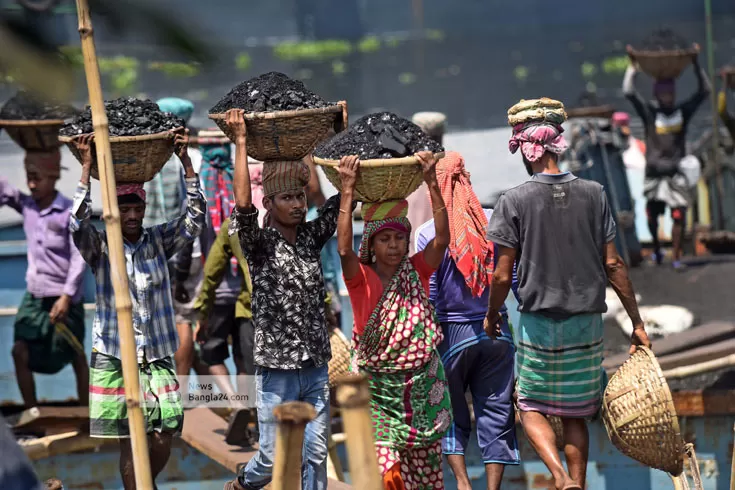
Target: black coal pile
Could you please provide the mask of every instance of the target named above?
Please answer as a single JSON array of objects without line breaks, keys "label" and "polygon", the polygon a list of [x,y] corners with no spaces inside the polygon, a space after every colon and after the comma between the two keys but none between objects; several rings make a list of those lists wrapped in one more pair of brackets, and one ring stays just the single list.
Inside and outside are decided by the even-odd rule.
[{"label": "black coal pile", "polygon": [[660,29],[655,31],[645,39],[641,47],[642,50],[647,51],[665,51],[684,50],[692,47],[692,43],[677,34],[670,29]]},{"label": "black coal pile", "polygon": [[[109,124],[109,132],[111,136],[134,136],[154,134],[179,128],[185,127],[185,121],[171,113],[160,111],[158,105],[150,100],[144,100],[128,97],[104,102]],[[90,107],[86,107],[84,111],[63,127],[60,131],[61,136],[75,136],[94,132]]]},{"label": "black coal pile", "polygon": [[69,105],[48,101],[42,100],[25,91],[19,91],[16,95],[7,101],[0,111],[0,119],[7,120],[36,120],[65,119],[79,113],[76,109]]},{"label": "black coal pile", "polygon": [[381,112],[367,115],[350,125],[347,130],[340,133],[319,145],[314,151],[315,156],[327,159],[337,159],[347,155],[357,155],[362,159],[376,159],[399,158],[410,156],[420,151],[440,152],[444,150],[442,146],[423,132],[420,127],[410,121],[388,112]]},{"label": "black coal pile", "polygon": [[241,83],[234,88],[209,111],[213,114],[223,113],[231,109],[242,109],[248,112],[270,112],[328,107],[333,104],[326,101],[306,88],[301,81],[290,79],[287,75],[276,72],[269,72]]}]

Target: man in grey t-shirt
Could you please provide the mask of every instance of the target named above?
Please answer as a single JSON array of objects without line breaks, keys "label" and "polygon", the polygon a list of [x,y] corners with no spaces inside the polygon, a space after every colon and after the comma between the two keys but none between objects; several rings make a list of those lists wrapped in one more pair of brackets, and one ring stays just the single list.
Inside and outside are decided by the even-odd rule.
[{"label": "man in grey t-shirt", "polygon": [[[520,320],[514,335],[518,345],[517,357],[518,375],[516,393],[522,424],[532,444],[555,478],[556,489],[585,489],[587,457],[589,441],[585,418],[594,415],[600,407],[602,392],[603,314],[606,310],[605,289],[608,281],[620,298],[634,325],[631,341],[631,354],[637,345],[650,346],[625,266],[614,245],[615,223],[602,186],[558,170],[558,158],[567,148],[560,124],[534,122],[515,126],[510,143],[511,153],[521,149],[524,163],[531,177],[528,181],[504,193],[499,200],[489,223],[488,238],[499,246],[499,257],[493,277],[485,329],[489,335],[497,335],[499,312],[510,289],[513,265],[517,261]],[[562,418],[568,473],[562,464],[556,446],[555,436],[546,416],[557,416]]]}]

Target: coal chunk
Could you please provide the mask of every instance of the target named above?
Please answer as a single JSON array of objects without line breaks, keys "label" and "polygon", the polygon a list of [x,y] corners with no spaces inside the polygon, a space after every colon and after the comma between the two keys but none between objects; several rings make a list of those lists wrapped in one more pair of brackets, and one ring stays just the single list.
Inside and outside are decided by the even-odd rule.
[{"label": "coal chunk", "polygon": [[640,49],[647,51],[671,51],[688,49],[692,47],[692,43],[679,35],[672,30],[667,28],[654,30],[643,42]]},{"label": "coal chunk", "polygon": [[[150,100],[144,100],[131,97],[112,100],[104,102],[108,119],[110,136],[136,136],[154,134],[184,127],[187,125],[184,120],[171,113],[161,111],[156,103]],[[60,131],[60,135],[71,137],[94,132],[91,114],[91,110],[88,105],[82,112],[70,122],[63,126]]]},{"label": "coal chunk", "polygon": [[0,111],[0,119],[7,120],[36,120],[65,119],[73,116],[79,112],[70,105],[41,99],[26,91],[20,91],[6,102]]},{"label": "coal chunk", "polygon": [[286,75],[278,72],[269,72],[241,83],[234,88],[209,111],[213,114],[223,113],[231,109],[242,109],[248,112],[270,112],[328,107],[335,104],[326,101],[306,88],[302,82],[290,78]]},{"label": "coal chunk", "polygon": [[338,159],[347,155],[357,155],[362,159],[382,159],[407,157],[421,151],[442,152],[444,148],[425,133],[414,123],[389,112],[381,112],[366,115],[349,126],[347,130],[320,144],[314,151],[315,156],[327,159]]}]

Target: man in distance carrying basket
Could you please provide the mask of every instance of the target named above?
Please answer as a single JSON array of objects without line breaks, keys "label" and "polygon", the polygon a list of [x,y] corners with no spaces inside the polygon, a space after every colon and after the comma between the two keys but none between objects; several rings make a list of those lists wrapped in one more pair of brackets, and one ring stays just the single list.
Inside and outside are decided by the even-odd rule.
[{"label": "man in distance carrying basket", "polygon": [[[558,490],[580,490],[585,488],[589,440],[585,419],[598,413],[602,399],[603,314],[606,310],[605,291],[608,282],[616,292],[632,321],[631,354],[638,345],[650,346],[639,312],[625,264],[615,248],[615,223],[602,185],[559,170],[558,158],[567,148],[560,121],[525,119],[517,107],[526,107],[540,101],[523,101],[508,112],[515,115],[513,132],[509,145],[512,154],[520,150],[525,165],[533,174],[528,181],[504,193],[500,198],[490,219],[488,239],[499,245],[499,256],[492,280],[485,330],[490,337],[501,336],[503,323],[500,311],[511,287],[513,265],[517,261],[520,321],[514,334],[518,348],[517,404],[523,427],[534,448],[551,472]],[[557,449],[554,432],[546,416],[558,416],[562,420],[567,471],[562,464]],[[559,101],[548,101],[556,106],[564,118],[563,106]]]},{"label": "man in distance carrying basket", "polygon": [[[175,147],[185,171],[188,201],[186,213],[167,223],[147,228],[142,227],[146,206],[146,195],[142,184],[121,184],[116,187],[132,309],[133,325],[141,388],[143,395],[141,402],[148,435],[152,478],[156,477],[168,462],[173,437],[181,432],[183,425],[183,406],[173,360],[178,343],[168,263],[171,257],[193,241],[200,233],[205,223],[204,211],[206,203],[187,152],[188,136],[176,134]],[[91,222],[90,173],[93,157],[91,144],[93,135],[83,135],[74,140],[82,160],[82,176],[75,195],[70,224],[74,241],[85,261],[91,266],[96,278],[96,307],[93,328],[93,348],[90,366],[90,436],[100,438],[116,438],[121,440],[120,469],[125,490],[136,488],[122,368],[120,343],[106,232],[97,230]]]},{"label": "man in distance carrying basket", "polygon": [[15,319],[12,353],[19,387],[26,409],[35,406],[37,402],[33,373],[55,374],[71,362],[76,375],[79,403],[85,407],[88,402],[88,367],[83,345],[85,328],[82,298],[82,284],[86,266],[73,241],[68,226],[72,201],[54,189],[61,172],[61,155],[58,149],[47,152],[26,152],[25,167],[30,195],[25,194],[10,185],[4,177],[0,177],[0,206],[10,206],[23,216],[23,224],[28,246],[28,268],[26,277],[27,289]]},{"label": "man in distance carrying basket", "polygon": [[260,490],[271,482],[275,448],[276,422],[273,415],[274,407],[287,401],[304,401],[314,406],[318,416],[306,425],[302,469],[302,486],[309,490],[327,490],[327,440],[329,416],[328,362],[332,356],[325,314],[325,289],[320,256],[322,249],[335,232],[341,196],[333,196],[322,206],[318,218],[305,222],[307,207],[305,188],[310,179],[309,168],[303,161],[289,162],[264,162],[263,167],[263,203],[267,211],[262,228],[258,223],[258,211],[253,202],[247,159],[246,128],[242,110],[234,109],[227,112],[227,123],[236,140],[234,190],[236,205],[231,218],[230,232],[238,234],[242,251],[248,264],[253,286],[252,303],[255,331],[255,351],[257,406],[260,434],[258,451],[236,479],[226,484],[225,490]]},{"label": "man in distance carrying basket", "polygon": [[689,182],[680,169],[680,163],[686,155],[686,140],[688,126],[698,108],[707,97],[711,90],[706,73],[699,65],[697,54],[693,57],[695,72],[698,79],[698,91],[683,103],[675,104],[675,81],[662,79],[655,81],[653,89],[655,101],[646,102],[636,90],[634,83],[638,69],[634,58],[627,69],[623,84],[623,93],[632,104],[644,124],[646,148],[646,162],[644,186],[644,194],[647,200],[646,209],[648,224],[655,248],[655,259],[659,265],[662,261],[662,252],[660,248],[658,233],[658,220],[669,206],[674,223],[672,229],[673,263],[674,268],[681,268],[682,245],[690,188],[695,186],[697,182]]}]

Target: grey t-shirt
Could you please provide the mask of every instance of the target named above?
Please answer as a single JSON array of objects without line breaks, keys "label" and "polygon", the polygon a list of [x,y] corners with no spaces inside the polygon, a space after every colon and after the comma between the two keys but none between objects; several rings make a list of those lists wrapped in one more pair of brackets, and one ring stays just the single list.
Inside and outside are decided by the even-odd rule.
[{"label": "grey t-shirt", "polygon": [[616,227],[602,184],[579,178],[570,173],[557,174],[535,174],[530,180],[505,192],[500,198],[489,221],[488,239],[503,247],[515,248],[518,252],[517,261],[519,312],[543,313],[556,319],[584,313],[602,313],[606,311],[605,294],[607,279],[604,263],[605,244],[615,239]]}]

